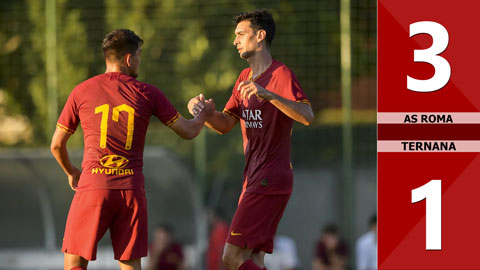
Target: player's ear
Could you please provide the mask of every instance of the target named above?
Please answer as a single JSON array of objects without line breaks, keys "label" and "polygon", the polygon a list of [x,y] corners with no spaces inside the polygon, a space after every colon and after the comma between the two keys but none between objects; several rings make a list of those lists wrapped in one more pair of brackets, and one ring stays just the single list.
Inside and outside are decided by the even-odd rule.
[{"label": "player's ear", "polygon": [[124,56],[123,61],[124,65],[128,67],[131,65],[131,60],[132,54],[128,53],[127,52]]},{"label": "player's ear", "polygon": [[264,39],[265,41],[266,35],[266,31],[262,29],[258,30],[256,34],[257,42],[259,42],[259,43],[263,41]]}]

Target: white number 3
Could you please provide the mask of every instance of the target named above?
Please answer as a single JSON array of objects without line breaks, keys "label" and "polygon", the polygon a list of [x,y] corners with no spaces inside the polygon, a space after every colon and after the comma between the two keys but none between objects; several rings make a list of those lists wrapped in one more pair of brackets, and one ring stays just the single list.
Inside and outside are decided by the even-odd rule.
[{"label": "white number 3", "polygon": [[437,55],[441,53],[447,48],[449,41],[449,37],[448,32],[445,27],[438,23],[430,21],[422,21],[410,24],[410,37],[423,33],[430,35],[433,39],[432,46],[426,49],[420,50],[414,50],[414,62],[425,62],[430,64],[434,67],[435,72],[432,78],[425,80],[421,80],[413,78],[407,75],[407,89],[417,92],[431,92],[439,90],[447,84],[450,78],[451,72],[451,68],[447,60],[440,56]]}]

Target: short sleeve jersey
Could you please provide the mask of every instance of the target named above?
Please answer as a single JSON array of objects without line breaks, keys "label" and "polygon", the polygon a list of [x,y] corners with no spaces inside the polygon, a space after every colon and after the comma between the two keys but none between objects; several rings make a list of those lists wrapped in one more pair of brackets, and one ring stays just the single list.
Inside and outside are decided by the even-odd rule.
[{"label": "short sleeve jersey", "polygon": [[[292,166],[290,162],[290,139],[292,130],[293,120],[278,109],[268,101],[259,99],[254,95],[248,100],[242,99],[237,88],[241,81],[252,80],[250,67],[241,72],[236,82],[231,96],[224,109],[224,113],[240,120],[243,139],[243,145],[246,161],[244,173],[244,191],[263,194],[286,194],[291,193],[293,185],[293,177]],[[253,81],[266,89],[288,100],[310,104],[309,100],[301,88],[295,75],[288,67],[279,61],[273,60],[269,68]]]},{"label": "short sleeve jersey", "polygon": [[84,154],[82,166],[82,171],[77,190],[82,191],[100,189],[127,189],[144,190],[144,176],[142,170],[145,138],[150,116],[154,115],[167,125],[172,124],[181,116],[161,91],[154,86],[138,81],[134,78],[119,72],[112,72],[96,76],[76,86],[70,95],[57,122],[57,127],[73,134],[80,123],[84,132]]}]

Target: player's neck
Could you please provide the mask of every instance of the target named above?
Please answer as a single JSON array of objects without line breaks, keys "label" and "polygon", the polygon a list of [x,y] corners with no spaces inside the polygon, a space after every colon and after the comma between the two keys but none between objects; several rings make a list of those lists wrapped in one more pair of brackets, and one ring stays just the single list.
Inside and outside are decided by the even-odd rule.
[{"label": "player's neck", "polygon": [[120,72],[128,75],[128,69],[122,65],[120,65],[117,63],[106,62],[106,69],[105,73],[114,72]]},{"label": "player's neck", "polygon": [[269,68],[272,63],[273,60],[271,56],[269,51],[265,49],[262,50],[257,52],[254,55],[247,59],[247,61],[249,64],[252,70],[252,78],[256,78],[257,77],[265,71],[265,70]]}]

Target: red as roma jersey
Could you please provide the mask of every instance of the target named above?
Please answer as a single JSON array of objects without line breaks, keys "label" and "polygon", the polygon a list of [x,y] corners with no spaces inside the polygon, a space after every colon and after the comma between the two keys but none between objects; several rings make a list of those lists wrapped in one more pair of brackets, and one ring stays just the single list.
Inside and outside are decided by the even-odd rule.
[{"label": "red as roma jersey", "polygon": [[[243,138],[243,143],[246,162],[244,173],[244,191],[265,194],[286,194],[291,193],[293,185],[293,174],[290,159],[290,142],[293,120],[278,109],[267,100],[260,100],[254,95],[248,100],[241,99],[240,94],[237,88],[239,83],[246,80],[251,80],[251,68],[244,69],[237,80],[230,98],[225,107],[224,112],[231,116],[240,120]],[[310,104],[307,97],[301,88],[294,73],[281,62],[273,60],[272,65],[253,81],[268,90],[288,100]]]},{"label": "red as roma jersey", "polygon": [[77,191],[101,189],[129,189],[144,190],[144,176],[142,171],[144,143],[149,120],[152,114],[159,118],[165,125],[172,125],[180,115],[162,92],[153,86],[139,81],[123,73],[113,72],[96,76],[76,86],[70,95],[59,118],[57,126],[65,131],[73,134],[80,123],[84,132],[84,154],[82,166],[82,173],[78,185]]}]

